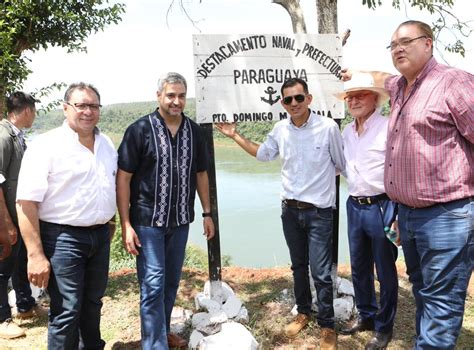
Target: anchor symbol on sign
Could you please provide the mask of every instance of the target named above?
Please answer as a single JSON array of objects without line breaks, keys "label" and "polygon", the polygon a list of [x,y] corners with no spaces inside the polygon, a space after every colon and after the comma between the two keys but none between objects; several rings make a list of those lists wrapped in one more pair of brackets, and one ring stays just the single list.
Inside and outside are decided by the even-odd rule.
[{"label": "anchor symbol on sign", "polygon": [[270,105],[272,105],[279,101],[280,97],[279,95],[274,99],[271,97],[278,92],[272,88],[274,87],[270,86],[264,91],[268,96],[268,99],[264,98],[266,97],[261,97],[261,101],[262,101],[269,104]]}]

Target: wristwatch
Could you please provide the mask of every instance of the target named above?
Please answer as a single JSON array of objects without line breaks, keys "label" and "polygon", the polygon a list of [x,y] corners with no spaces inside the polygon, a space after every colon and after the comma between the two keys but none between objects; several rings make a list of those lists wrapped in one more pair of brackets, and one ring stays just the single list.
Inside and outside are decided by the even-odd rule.
[{"label": "wristwatch", "polygon": [[210,212],[203,212],[202,215],[203,218],[208,217],[212,217],[212,213]]}]

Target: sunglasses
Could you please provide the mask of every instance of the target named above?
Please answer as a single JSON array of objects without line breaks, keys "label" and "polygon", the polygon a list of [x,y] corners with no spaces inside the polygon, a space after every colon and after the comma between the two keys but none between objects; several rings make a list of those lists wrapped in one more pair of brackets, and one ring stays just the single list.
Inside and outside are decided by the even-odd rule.
[{"label": "sunglasses", "polygon": [[301,103],[305,100],[306,96],[307,95],[299,94],[297,95],[291,96],[287,96],[283,98],[283,104],[288,105],[292,104],[293,98],[295,99],[297,103]]}]

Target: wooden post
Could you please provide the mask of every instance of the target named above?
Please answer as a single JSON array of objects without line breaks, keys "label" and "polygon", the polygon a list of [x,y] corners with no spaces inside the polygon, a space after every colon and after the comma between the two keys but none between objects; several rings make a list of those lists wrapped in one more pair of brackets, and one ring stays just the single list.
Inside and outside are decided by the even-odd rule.
[{"label": "wooden post", "polygon": [[221,255],[220,244],[219,227],[218,212],[217,189],[216,178],[215,157],[213,137],[213,123],[205,123],[200,124],[204,132],[205,139],[209,152],[209,165],[208,169],[209,185],[212,217],[215,228],[215,236],[207,242],[208,248],[208,254],[209,276],[211,282],[216,281],[221,281]]}]

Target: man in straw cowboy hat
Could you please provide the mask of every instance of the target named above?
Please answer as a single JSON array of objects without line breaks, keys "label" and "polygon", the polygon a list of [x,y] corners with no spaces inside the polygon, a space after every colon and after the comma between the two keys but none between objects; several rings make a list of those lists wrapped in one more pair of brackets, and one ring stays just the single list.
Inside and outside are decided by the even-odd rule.
[{"label": "man in straw cowboy hat", "polygon": [[[397,306],[398,282],[395,262],[397,258],[397,248],[386,236],[395,218],[397,206],[386,195],[384,185],[384,169],[388,119],[380,114],[379,110],[382,104],[388,100],[388,94],[386,90],[375,85],[372,75],[365,73],[358,73],[353,76],[351,80],[344,83],[344,91],[335,96],[345,101],[354,120],[343,130],[344,152],[346,163],[345,174],[350,194],[346,204],[347,208],[348,231],[352,276],[357,307],[359,315],[356,320],[341,330],[341,334],[354,334],[360,331],[375,330],[375,336],[366,344],[366,349],[378,349],[386,347],[392,337],[392,332]],[[380,285],[380,302],[378,307],[375,293],[373,268],[375,264]]]}]

